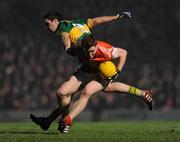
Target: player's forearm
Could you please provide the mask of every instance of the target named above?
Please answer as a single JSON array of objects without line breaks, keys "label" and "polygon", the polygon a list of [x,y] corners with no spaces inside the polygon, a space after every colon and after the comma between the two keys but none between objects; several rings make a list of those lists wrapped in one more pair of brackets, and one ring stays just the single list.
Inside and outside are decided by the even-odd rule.
[{"label": "player's forearm", "polygon": [[93,19],[94,25],[93,26],[104,23],[109,22],[115,20],[119,18],[118,16],[101,16],[103,17],[98,17]]},{"label": "player's forearm", "polygon": [[125,50],[123,50],[123,53],[122,51],[118,61],[117,68],[120,72],[121,71],[126,61],[127,51]]}]

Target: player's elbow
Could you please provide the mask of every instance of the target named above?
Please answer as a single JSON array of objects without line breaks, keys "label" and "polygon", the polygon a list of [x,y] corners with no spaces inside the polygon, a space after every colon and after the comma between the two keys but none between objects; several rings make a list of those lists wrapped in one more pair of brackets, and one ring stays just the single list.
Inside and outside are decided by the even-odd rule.
[{"label": "player's elbow", "polygon": [[89,27],[92,28],[93,28],[98,25],[102,23],[102,21],[98,18],[94,18],[90,20],[89,23]]},{"label": "player's elbow", "polygon": [[126,58],[127,54],[127,50],[123,49],[120,49],[119,53],[120,51],[120,57],[122,57]]},{"label": "player's elbow", "polygon": [[122,51],[124,52],[122,53],[126,58],[127,54],[127,50],[123,49]]}]

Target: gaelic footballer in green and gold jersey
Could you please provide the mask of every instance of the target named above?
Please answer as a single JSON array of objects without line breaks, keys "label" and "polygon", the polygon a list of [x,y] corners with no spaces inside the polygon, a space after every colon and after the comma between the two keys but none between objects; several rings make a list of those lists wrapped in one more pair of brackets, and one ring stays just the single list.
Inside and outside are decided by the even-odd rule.
[{"label": "gaelic footballer in green and gold jersey", "polygon": [[77,47],[81,47],[81,42],[83,38],[87,35],[91,34],[91,33],[90,29],[96,26],[97,25],[115,20],[125,18],[127,17],[127,13],[128,12],[119,14],[112,16],[104,16],[86,19],[70,20],[71,21],[65,20],[64,20],[60,14],[58,12],[54,11],[49,11],[44,17],[44,21],[46,25],[46,28],[52,32],[57,33],[58,37],[60,37],[61,38],[67,52],[68,54],[69,52],[69,48],[70,50],[74,49],[72,48],[73,46]]}]

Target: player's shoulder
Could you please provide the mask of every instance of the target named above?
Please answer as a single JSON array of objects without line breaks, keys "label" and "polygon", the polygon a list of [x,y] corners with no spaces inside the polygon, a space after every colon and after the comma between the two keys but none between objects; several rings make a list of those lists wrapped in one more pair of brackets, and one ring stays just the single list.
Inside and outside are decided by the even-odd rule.
[{"label": "player's shoulder", "polygon": [[71,27],[72,20],[62,20],[60,24],[60,31],[63,32],[69,32],[69,31]]},{"label": "player's shoulder", "polygon": [[75,23],[84,24],[88,24],[87,23],[89,19],[87,18],[79,18],[81,19],[76,19],[72,21]]},{"label": "player's shoulder", "polygon": [[62,20],[61,23],[61,25],[65,25],[69,24],[73,22],[73,20]]}]

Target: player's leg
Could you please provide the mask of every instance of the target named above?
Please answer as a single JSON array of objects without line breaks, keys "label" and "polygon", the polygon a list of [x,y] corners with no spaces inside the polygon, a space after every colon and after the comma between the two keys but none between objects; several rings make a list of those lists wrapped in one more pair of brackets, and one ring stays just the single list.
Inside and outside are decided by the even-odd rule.
[{"label": "player's leg", "polygon": [[131,94],[142,97],[143,98],[145,102],[148,106],[150,110],[153,110],[153,100],[152,91],[142,90],[132,86],[119,82],[113,82],[109,84],[104,90],[106,92],[123,92]]},{"label": "player's leg", "polygon": [[96,81],[92,81],[88,83],[82,91],[82,92],[79,99],[73,104],[71,109],[69,115],[66,116],[62,121],[62,118],[59,122],[59,128],[60,132],[66,133],[70,130],[69,129],[72,124],[73,119],[83,111],[87,105],[89,98],[94,94],[99,91],[103,90],[104,87],[98,82]]},{"label": "player's leg", "polygon": [[[84,88],[87,84],[95,78],[96,74],[92,73],[86,72],[82,69],[81,68],[79,69],[74,73],[74,78],[75,76],[78,81],[79,82],[81,83],[79,87],[78,86],[78,90],[80,90]],[[58,98],[62,99],[63,97],[63,101],[58,101],[62,103],[63,104],[59,104],[63,106],[65,102],[66,105],[69,101],[70,99],[71,98],[66,95],[61,95],[64,94],[68,94],[66,93],[62,93],[67,91],[62,85],[63,89],[61,87],[58,91],[59,93],[60,91],[59,96],[62,96]],[[63,119],[65,115],[66,116],[69,112],[65,110],[64,109],[63,117]],[[69,106],[68,109],[69,111]],[[86,68],[85,66],[84,68]],[[65,83],[64,85],[66,85]]]},{"label": "player's leg", "polygon": [[101,89],[102,91],[104,87],[98,82],[96,81],[91,81],[91,82],[87,84],[85,88],[83,89],[81,94],[79,100],[76,101],[73,105],[70,111],[70,112],[69,116],[73,119],[80,113],[84,110],[87,104],[90,97],[97,92],[101,91]]},{"label": "player's leg", "polygon": [[109,84],[104,90],[106,92],[123,92],[128,93],[139,96],[144,96],[145,95],[145,91],[143,90],[141,90],[135,87],[128,85],[124,83],[118,82],[113,82]]},{"label": "player's leg", "polygon": [[69,104],[71,100],[71,95],[78,91],[79,88],[82,82],[77,79],[76,76],[72,75],[74,76],[71,76],[69,80],[60,85],[59,90],[58,88],[57,94],[58,102],[61,107],[62,108],[66,107],[68,104],[69,106]]},{"label": "player's leg", "polygon": [[[61,84],[57,92],[58,107],[54,110],[46,117],[36,117],[35,115],[31,114],[30,117],[31,118],[33,122],[40,126],[43,130],[47,130],[50,126],[53,121],[61,114],[64,116],[65,115],[68,113],[68,109],[71,99],[71,94],[75,93],[77,91],[81,84],[81,81],[77,80],[77,78],[75,76],[71,76],[70,79]],[[68,91],[65,91],[66,90]]]}]

